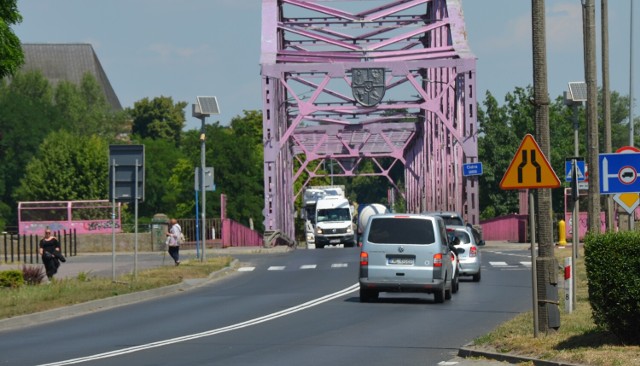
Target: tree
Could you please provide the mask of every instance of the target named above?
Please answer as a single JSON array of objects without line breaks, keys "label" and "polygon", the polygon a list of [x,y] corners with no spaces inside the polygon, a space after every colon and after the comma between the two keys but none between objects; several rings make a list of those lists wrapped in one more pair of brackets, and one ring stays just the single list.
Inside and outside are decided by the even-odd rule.
[{"label": "tree", "polygon": [[185,125],[185,120],[184,109],[187,105],[186,101],[174,103],[172,98],[161,96],[150,100],[146,98],[134,103],[134,107],[128,111],[133,119],[133,124],[132,133],[144,138],[161,139],[169,140],[174,142],[176,146],[180,144],[181,132]]},{"label": "tree", "polygon": [[42,143],[37,153],[27,166],[25,174],[14,194],[15,201],[54,200],[91,200],[106,199],[108,195],[108,143],[103,139],[96,136],[78,136],[66,131],[57,131],[49,134]]},{"label": "tree", "polygon": [[24,62],[24,56],[19,38],[15,34],[10,27],[22,21],[22,17],[17,8],[17,0],[5,0],[0,3],[0,79],[14,74]]}]

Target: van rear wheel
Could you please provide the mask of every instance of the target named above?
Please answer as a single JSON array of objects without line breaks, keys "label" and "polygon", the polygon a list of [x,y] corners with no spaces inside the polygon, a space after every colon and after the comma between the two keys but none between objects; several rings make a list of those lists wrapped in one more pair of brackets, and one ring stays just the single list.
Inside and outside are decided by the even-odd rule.
[{"label": "van rear wheel", "polygon": [[435,303],[444,303],[445,299],[445,289],[443,286],[440,290],[439,288],[435,293],[434,291],[434,297]]}]

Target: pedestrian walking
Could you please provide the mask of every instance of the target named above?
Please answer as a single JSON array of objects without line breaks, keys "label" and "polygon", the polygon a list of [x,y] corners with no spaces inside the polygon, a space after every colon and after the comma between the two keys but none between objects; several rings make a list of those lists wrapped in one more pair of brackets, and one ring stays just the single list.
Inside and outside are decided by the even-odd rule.
[{"label": "pedestrian walking", "polygon": [[179,253],[182,235],[182,231],[180,226],[175,218],[170,219],[170,228],[166,235],[167,235],[167,239],[166,243],[168,247],[169,256],[170,255],[174,261],[176,266],[180,264]]},{"label": "pedestrian walking", "polygon": [[57,238],[53,236],[50,229],[46,228],[44,234],[44,238],[39,243],[39,253],[41,256],[43,264],[44,264],[47,277],[51,281],[56,273],[61,263],[66,261],[60,250],[60,244]]}]

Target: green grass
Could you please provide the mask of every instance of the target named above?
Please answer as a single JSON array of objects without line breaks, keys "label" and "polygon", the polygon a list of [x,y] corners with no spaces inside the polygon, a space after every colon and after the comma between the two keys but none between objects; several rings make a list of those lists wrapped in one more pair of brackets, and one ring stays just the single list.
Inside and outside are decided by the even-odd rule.
[{"label": "green grass", "polygon": [[[640,346],[626,346],[619,342],[611,333],[596,326],[592,319],[592,313],[588,298],[587,278],[582,253],[578,257],[576,268],[576,280],[577,284],[576,301],[576,308],[571,314],[564,312],[564,288],[559,288],[561,323],[557,332],[540,333],[534,339],[533,316],[532,311],[518,315],[513,319],[504,323],[490,333],[475,340],[474,345],[483,348],[487,348],[500,353],[507,353],[547,360],[562,361],[586,365],[609,366],[640,365]],[[554,251],[559,262],[563,263],[563,258],[571,256],[571,248],[558,248]]]},{"label": "green grass", "polygon": [[233,258],[224,256],[210,259],[203,263],[198,261],[183,261],[180,266],[168,266],[139,271],[135,279],[133,275],[120,276],[115,282],[110,279],[100,278],[84,272],[79,274],[74,278],[55,280],[50,283],[42,283],[38,285],[25,285],[18,288],[0,288],[0,319],[7,318],[34,313],[89,301],[127,294],[180,283],[185,279],[205,278],[214,272],[228,266]]}]

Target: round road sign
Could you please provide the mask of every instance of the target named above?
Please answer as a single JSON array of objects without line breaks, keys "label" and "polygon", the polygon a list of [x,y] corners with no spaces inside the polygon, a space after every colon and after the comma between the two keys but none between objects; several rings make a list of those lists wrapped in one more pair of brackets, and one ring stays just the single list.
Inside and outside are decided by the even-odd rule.
[{"label": "round road sign", "polygon": [[621,183],[627,185],[633,184],[636,181],[637,177],[637,173],[634,167],[630,166],[624,166],[619,170],[618,174],[618,178]]}]

